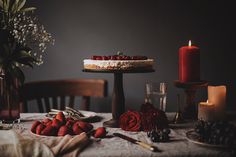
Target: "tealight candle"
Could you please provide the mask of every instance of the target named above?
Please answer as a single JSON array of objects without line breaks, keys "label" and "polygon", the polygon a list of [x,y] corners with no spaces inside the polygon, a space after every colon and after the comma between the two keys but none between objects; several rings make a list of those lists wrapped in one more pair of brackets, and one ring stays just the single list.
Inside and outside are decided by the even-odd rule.
[{"label": "tealight candle", "polygon": [[200,102],[198,106],[198,118],[199,120],[210,121],[214,121],[215,119],[215,105],[213,103],[207,102]]},{"label": "tealight candle", "polygon": [[214,104],[215,106],[215,116],[216,120],[220,120],[224,119],[225,114],[226,100],[226,86],[208,86],[208,100],[209,102]]}]

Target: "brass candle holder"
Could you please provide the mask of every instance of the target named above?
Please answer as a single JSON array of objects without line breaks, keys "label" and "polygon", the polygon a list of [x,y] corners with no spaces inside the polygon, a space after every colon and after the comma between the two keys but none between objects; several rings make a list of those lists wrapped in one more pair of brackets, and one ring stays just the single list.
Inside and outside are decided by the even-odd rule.
[{"label": "brass candle holder", "polygon": [[181,111],[180,104],[180,96],[178,93],[177,97],[177,101],[178,111],[177,111],[173,120],[174,125],[175,124],[179,124],[184,122],[184,119]]},{"label": "brass candle holder", "polygon": [[206,88],[208,84],[208,82],[207,81],[191,82],[182,82],[178,80],[176,80],[175,82],[174,80],[174,85],[178,88],[183,88],[186,96],[186,101],[183,110],[183,117],[186,119],[196,120],[197,118],[197,106],[195,102],[195,96],[198,89],[202,88]]}]

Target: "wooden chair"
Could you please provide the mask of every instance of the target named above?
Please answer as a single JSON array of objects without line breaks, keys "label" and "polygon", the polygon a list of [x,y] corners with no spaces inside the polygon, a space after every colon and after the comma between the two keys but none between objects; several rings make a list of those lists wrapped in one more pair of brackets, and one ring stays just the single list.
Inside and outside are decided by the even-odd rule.
[{"label": "wooden chair", "polygon": [[[80,79],[76,80],[52,80],[33,82],[29,82],[24,84],[20,91],[21,99],[21,106],[22,112],[28,112],[28,108],[27,101],[32,100],[36,100],[38,108],[41,113],[50,111],[50,108],[54,108],[62,110],[65,109],[66,103],[70,107],[74,108],[75,98],[77,96],[82,96],[82,109],[85,110],[89,110],[90,101],[90,97],[106,97],[107,95],[107,81],[102,79]],[[69,98],[67,102],[65,101]]]}]

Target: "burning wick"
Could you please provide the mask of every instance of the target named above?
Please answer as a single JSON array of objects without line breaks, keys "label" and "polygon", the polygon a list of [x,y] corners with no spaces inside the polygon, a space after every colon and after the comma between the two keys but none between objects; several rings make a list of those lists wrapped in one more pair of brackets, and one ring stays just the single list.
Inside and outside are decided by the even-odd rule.
[{"label": "burning wick", "polygon": [[188,44],[189,48],[192,44],[190,39]]}]

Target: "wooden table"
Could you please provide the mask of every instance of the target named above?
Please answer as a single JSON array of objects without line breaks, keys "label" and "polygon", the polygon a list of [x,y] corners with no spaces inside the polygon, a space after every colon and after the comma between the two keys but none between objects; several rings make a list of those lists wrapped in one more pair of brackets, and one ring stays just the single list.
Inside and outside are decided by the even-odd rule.
[{"label": "wooden table", "polygon": [[[108,138],[100,140],[102,141],[93,142],[79,155],[82,157],[89,157],[93,156],[100,157],[117,157],[129,157],[133,156],[138,157],[155,157],[153,156],[161,157],[182,156],[180,157],[191,156],[201,156],[222,157],[222,156],[226,157],[230,156],[230,152],[226,150],[212,149],[199,146],[188,141],[185,136],[186,131],[193,127],[193,123],[186,123],[184,124],[180,124],[172,126],[171,132],[170,137],[171,135],[171,141],[166,143],[153,143],[153,144],[159,148],[163,152],[156,152],[156,153],[143,149],[138,146],[126,141],[116,137]],[[24,137],[31,138],[35,138],[34,135],[30,134],[29,130],[34,120],[43,119],[45,114],[35,113],[29,113],[27,114],[21,114],[21,120],[22,118],[21,126],[24,128],[21,133]],[[108,135],[112,135],[112,133],[117,132],[122,133],[129,136],[134,138],[148,143],[152,143],[147,137],[145,132],[128,132],[124,131],[119,128],[107,128],[108,132]],[[112,117],[112,113],[98,113],[98,116],[103,117],[102,121],[94,123],[93,124],[95,128],[103,125],[103,122],[108,120]],[[167,115],[169,119],[172,119],[174,115],[173,113],[168,113]]]}]

